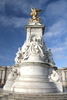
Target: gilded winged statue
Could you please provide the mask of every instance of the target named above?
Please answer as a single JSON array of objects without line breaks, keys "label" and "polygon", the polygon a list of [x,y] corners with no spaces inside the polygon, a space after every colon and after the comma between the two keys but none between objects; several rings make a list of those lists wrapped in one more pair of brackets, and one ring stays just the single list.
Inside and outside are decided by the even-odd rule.
[{"label": "gilded winged statue", "polygon": [[31,11],[30,16],[32,16],[32,17],[29,22],[30,23],[31,23],[35,20],[39,22],[40,23],[41,23],[40,20],[41,19],[36,17],[38,17],[38,13],[43,10],[38,10],[35,8],[31,8],[32,13]]}]

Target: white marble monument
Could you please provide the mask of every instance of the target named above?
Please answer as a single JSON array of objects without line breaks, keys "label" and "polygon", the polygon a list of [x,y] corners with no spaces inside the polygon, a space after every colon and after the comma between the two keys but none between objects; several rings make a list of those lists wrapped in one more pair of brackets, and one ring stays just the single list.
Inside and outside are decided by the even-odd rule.
[{"label": "white marble monument", "polygon": [[[42,38],[44,34],[44,30],[45,26],[44,27],[40,21],[40,18],[36,18],[38,17],[38,13],[42,10],[38,10],[35,8],[33,8],[31,13],[32,18],[30,19],[29,24],[25,26],[26,30],[26,34],[27,34],[25,43],[24,44],[21,48],[19,48],[17,53],[16,54],[15,61],[15,65],[12,71],[9,75],[5,85],[3,89],[6,90],[14,92],[18,92],[27,94],[29,93],[36,94],[43,93],[41,94],[48,93],[60,92],[64,91],[62,89],[62,85],[60,81],[59,77],[55,70],[53,70],[53,68],[55,65],[54,61],[53,60],[52,54],[50,49],[47,49],[47,48]],[[59,87],[60,85],[60,89]]]}]

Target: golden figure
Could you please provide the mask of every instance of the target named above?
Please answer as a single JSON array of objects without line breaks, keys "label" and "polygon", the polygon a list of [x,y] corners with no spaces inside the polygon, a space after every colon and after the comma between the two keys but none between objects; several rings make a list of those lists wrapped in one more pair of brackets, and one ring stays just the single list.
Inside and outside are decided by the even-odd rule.
[{"label": "golden figure", "polygon": [[30,14],[32,17],[29,22],[30,23],[31,23],[35,20],[39,22],[40,23],[41,23],[40,20],[41,19],[36,17],[38,17],[38,13],[43,10],[38,10],[35,8],[31,9],[32,12]]}]

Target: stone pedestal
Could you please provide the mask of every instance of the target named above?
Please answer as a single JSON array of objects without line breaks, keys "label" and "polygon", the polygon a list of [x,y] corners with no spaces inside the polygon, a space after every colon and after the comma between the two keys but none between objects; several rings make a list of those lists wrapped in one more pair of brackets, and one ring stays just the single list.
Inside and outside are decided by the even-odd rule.
[{"label": "stone pedestal", "polygon": [[55,84],[53,82],[49,82],[49,79],[48,78],[50,66],[49,65],[45,63],[35,62],[25,62],[21,64],[22,65],[18,67],[20,67],[20,76],[18,77],[17,78],[14,82],[14,83],[11,88],[11,91],[18,92],[27,93],[31,93],[29,94],[33,93],[32,94],[34,93],[35,94],[39,93],[37,94],[42,93],[51,93],[59,91],[57,90]]},{"label": "stone pedestal", "polygon": [[16,65],[12,72],[11,74],[10,72],[10,77],[8,77],[8,79],[4,87],[4,90],[9,90],[13,92],[19,92],[25,94],[23,93],[28,94],[37,94],[52,93],[57,92],[62,90],[58,89],[57,85],[52,80],[52,79],[50,80],[49,76],[50,76],[52,72],[52,68],[54,67],[54,64],[52,56],[50,51],[48,51],[46,46],[43,41],[42,37],[44,33],[44,26],[37,22],[35,24],[35,22],[30,25],[25,26],[26,28],[27,37],[25,42],[23,46],[18,51],[16,54],[15,62],[17,66]]},{"label": "stone pedestal", "polygon": [[26,25],[25,28],[26,28],[27,38],[28,42],[33,36],[39,37],[42,37],[44,34],[44,30],[45,26],[41,25]]}]

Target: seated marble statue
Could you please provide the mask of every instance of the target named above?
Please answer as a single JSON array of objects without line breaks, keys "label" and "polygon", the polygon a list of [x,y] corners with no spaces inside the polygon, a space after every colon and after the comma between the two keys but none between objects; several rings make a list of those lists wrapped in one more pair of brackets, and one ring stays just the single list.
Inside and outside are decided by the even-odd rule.
[{"label": "seated marble statue", "polygon": [[37,54],[38,53],[43,56],[44,55],[43,52],[41,43],[38,42],[38,38],[37,40],[36,37],[33,37],[31,42],[30,43],[30,47],[29,48],[30,54],[34,53]]}]

